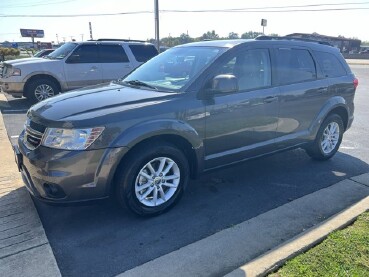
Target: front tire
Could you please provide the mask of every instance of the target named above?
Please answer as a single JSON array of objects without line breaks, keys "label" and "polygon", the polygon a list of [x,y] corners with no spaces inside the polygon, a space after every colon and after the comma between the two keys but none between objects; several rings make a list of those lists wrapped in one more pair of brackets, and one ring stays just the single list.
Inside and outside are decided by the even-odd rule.
[{"label": "front tire", "polygon": [[344,129],[342,118],[336,114],[332,114],[325,119],[320,127],[315,140],[309,148],[305,149],[309,156],[316,160],[327,160],[334,156],[338,150],[342,140]]},{"label": "front tire", "polygon": [[157,215],[166,211],[172,207],[179,201],[187,184],[189,175],[189,167],[187,159],[183,152],[171,144],[163,143],[155,143],[150,145],[147,144],[131,153],[127,160],[117,170],[121,170],[117,176],[116,195],[120,204],[125,206],[135,213],[142,216],[152,216]]},{"label": "front tire", "polygon": [[54,81],[47,79],[38,79],[31,81],[27,88],[26,95],[25,95],[31,102],[36,103],[46,99],[55,95],[59,93],[59,90],[57,85]]}]

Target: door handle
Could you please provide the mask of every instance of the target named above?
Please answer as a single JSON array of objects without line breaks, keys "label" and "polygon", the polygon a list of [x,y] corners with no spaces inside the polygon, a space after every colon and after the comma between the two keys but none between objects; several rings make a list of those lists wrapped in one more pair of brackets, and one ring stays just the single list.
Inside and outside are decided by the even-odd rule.
[{"label": "door handle", "polygon": [[279,98],[275,96],[269,96],[265,98],[264,98],[263,102],[266,103],[270,103],[275,101]]}]

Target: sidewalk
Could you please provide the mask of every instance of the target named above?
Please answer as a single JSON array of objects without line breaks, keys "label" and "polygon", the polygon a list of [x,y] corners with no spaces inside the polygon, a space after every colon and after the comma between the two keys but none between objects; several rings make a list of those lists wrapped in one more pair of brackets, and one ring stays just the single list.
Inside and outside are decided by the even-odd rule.
[{"label": "sidewalk", "polygon": [[[329,233],[350,223],[362,212],[369,209],[369,173],[350,178],[300,198],[241,223],[218,232],[210,236],[127,271],[118,276],[161,276],[219,276],[227,274],[231,276],[263,276],[286,260],[319,242],[326,237]],[[59,269],[39,217],[29,194],[25,188],[15,164],[12,150],[6,131],[1,113],[0,115],[0,276],[37,276],[46,277],[61,276]],[[8,105],[4,96],[0,93],[0,106]]]},{"label": "sidewalk", "polygon": [[350,65],[369,65],[369,59],[346,59],[346,62]]},{"label": "sidewalk", "polygon": [[[1,167],[0,176],[0,275],[9,277],[14,276],[31,276],[46,277],[61,276],[55,259],[37,212],[28,192],[24,186],[14,160],[14,156],[10,142],[8,138],[1,113],[0,114],[0,163]],[[6,100],[4,95],[0,93],[0,102],[3,106]]]}]

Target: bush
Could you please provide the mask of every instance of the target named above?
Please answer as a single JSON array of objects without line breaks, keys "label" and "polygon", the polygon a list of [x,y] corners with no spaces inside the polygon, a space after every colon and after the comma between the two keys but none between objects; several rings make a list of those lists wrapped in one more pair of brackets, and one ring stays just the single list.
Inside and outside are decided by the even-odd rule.
[{"label": "bush", "polygon": [[3,62],[5,60],[5,56],[18,56],[20,55],[20,51],[19,50],[14,48],[10,48],[0,47],[0,58]]}]

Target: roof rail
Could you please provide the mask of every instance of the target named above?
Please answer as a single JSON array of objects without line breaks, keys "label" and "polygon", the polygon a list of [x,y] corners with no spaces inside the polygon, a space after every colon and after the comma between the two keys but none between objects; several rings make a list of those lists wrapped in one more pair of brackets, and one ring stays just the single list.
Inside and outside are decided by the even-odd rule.
[{"label": "roof rail", "polygon": [[146,42],[148,41],[138,40],[126,39],[122,39],[106,38],[100,38],[102,39],[92,40],[88,40],[91,41],[116,41],[131,42]]},{"label": "roof rail", "polygon": [[290,36],[280,36],[282,37],[276,36],[272,36],[260,35],[256,37],[255,40],[283,40],[300,41],[311,42],[320,44],[325,45],[332,46],[333,48],[333,45],[328,42],[319,40],[302,38],[298,37]]}]

